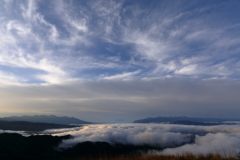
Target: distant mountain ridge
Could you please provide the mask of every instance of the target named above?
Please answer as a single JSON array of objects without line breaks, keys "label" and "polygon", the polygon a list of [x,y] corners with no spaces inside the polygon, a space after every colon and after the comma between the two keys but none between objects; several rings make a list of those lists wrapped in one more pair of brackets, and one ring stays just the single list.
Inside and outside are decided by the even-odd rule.
[{"label": "distant mountain ridge", "polygon": [[225,119],[221,118],[205,118],[189,117],[184,116],[172,117],[166,117],[160,116],[158,117],[149,117],[144,119],[136,120],[132,123],[160,123],[167,122],[184,121],[201,122],[216,122],[233,121],[240,121],[240,119],[228,118]]},{"label": "distant mountain ridge", "polygon": [[73,124],[92,124],[92,122],[89,122],[85,121],[72,117],[62,116],[64,117],[58,117],[54,115],[37,115],[33,116],[22,116],[20,117],[16,116],[0,118],[0,120],[7,121],[25,121],[30,122],[47,123],[62,124],[66,125]]},{"label": "distant mountain ridge", "polygon": [[1,121],[0,119],[0,130],[7,130],[18,131],[35,132],[43,131],[47,129],[51,129],[68,128],[72,128],[77,126],[71,125],[56,124],[46,123],[41,123],[21,121]]},{"label": "distant mountain ridge", "polygon": [[185,120],[181,120],[183,121],[177,121],[169,122],[169,124],[175,124],[184,125],[188,125],[203,126],[208,126],[221,125],[225,123],[217,122],[197,122]]}]

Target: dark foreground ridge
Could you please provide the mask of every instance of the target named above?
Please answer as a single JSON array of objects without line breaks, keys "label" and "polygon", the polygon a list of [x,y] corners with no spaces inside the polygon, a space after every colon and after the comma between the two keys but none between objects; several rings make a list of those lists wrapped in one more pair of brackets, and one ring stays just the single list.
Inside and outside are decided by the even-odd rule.
[{"label": "dark foreground ridge", "polygon": [[149,149],[154,149],[161,150],[164,148],[145,146],[147,145],[141,146],[128,145],[120,144],[116,144],[112,145],[108,143],[104,142],[86,142],[80,143],[75,146],[71,148],[65,149],[58,148],[59,144],[64,140],[72,138],[70,135],[63,136],[39,135],[25,137],[19,134],[13,133],[2,133],[0,136],[0,160],[95,160],[99,159],[104,160],[237,160],[240,158],[240,154],[229,157],[223,157],[219,154],[209,154],[205,156],[201,154],[199,155],[193,155],[189,153],[184,154],[180,155],[164,155],[142,156],[142,153],[146,153]]},{"label": "dark foreground ridge", "polygon": [[63,124],[67,125],[72,124],[92,124],[92,122],[89,122],[85,121],[72,117],[62,116],[64,117],[58,117],[54,115],[37,115],[33,116],[22,116],[20,117],[16,116],[0,118],[0,120],[7,121],[24,121],[31,122],[46,123]]},{"label": "dark foreground ridge", "polygon": [[146,151],[149,149],[162,149],[157,147],[128,145],[118,144],[112,145],[108,143],[104,142],[86,142],[80,143],[75,146],[71,148],[65,149],[61,149],[57,148],[62,141],[62,140],[71,138],[71,135],[65,136],[60,136],[62,137],[47,135],[37,135],[33,136],[25,137],[19,134],[13,133],[2,133],[0,136],[0,159],[3,160],[49,160],[60,159],[58,160],[77,158],[94,158],[102,156],[108,156],[108,157],[124,155],[139,155],[141,151]]},{"label": "dark foreground ridge", "polygon": [[36,123],[21,121],[0,121],[0,130],[6,130],[21,131],[32,132],[36,132],[43,131],[47,129],[53,129],[68,128],[72,128],[77,126],[69,125],[54,124],[46,123]]}]

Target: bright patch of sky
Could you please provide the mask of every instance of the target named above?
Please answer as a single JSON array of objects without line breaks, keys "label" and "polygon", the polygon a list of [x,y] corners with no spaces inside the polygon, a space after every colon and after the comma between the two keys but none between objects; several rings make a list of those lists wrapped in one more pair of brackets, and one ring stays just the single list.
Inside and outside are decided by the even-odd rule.
[{"label": "bright patch of sky", "polygon": [[[98,83],[103,82],[122,81],[122,83],[135,83],[135,81],[150,81],[158,79],[197,79],[201,81],[229,79],[231,82],[240,79],[240,18],[240,2],[236,0],[229,1],[217,0],[210,1],[204,0],[180,0],[167,1],[159,0],[122,0],[118,1],[110,0],[68,0],[64,1],[60,0],[45,1],[35,0],[1,0],[0,5],[0,83],[2,87],[21,86],[40,86],[73,84],[77,81],[82,84],[88,81]],[[140,96],[136,93],[135,98]]]}]

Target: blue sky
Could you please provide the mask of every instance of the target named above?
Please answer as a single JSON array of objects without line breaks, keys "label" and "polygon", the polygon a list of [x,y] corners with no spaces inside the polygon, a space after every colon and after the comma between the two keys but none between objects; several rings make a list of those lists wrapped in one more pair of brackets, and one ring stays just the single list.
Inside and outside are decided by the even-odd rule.
[{"label": "blue sky", "polygon": [[[131,0],[121,1],[81,0],[63,1],[59,0],[45,1],[27,1],[1,0],[0,5],[0,77],[2,104],[0,108],[1,116],[32,114],[51,114],[73,116],[84,119],[98,121],[113,121],[120,118],[129,121],[139,118],[162,115],[169,116],[179,115],[229,117],[234,116],[238,108],[239,101],[236,95],[240,93],[239,86],[240,54],[240,2],[236,0],[226,1],[217,0],[207,1],[175,0],[171,1],[153,0]],[[217,109],[220,113],[212,114]]]}]

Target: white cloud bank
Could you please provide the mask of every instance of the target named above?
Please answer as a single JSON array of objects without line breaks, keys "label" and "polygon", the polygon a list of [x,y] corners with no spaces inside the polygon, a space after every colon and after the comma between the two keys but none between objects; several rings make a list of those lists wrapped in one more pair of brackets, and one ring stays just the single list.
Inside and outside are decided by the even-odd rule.
[{"label": "white cloud bank", "polygon": [[204,136],[196,136],[194,144],[187,144],[180,147],[174,148],[170,148],[166,149],[161,152],[159,152],[157,153],[164,154],[177,154],[189,152],[195,154],[200,154],[215,153],[225,154],[238,153],[240,150],[240,133],[218,133],[214,134],[210,133]]},{"label": "white cloud bank", "polygon": [[[190,152],[194,154],[198,154],[201,153],[206,154],[210,152],[219,151],[224,154],[226,154],[222,151],[231,151],[236,153],[240,151],[240,125],[229,125],[207,126],[191,126],[181,125],[159,124],[103,124],[101,125],[88,125],[81,128],[66,129],[46,130],[43,134],[51,134],[59,136],[70,134],[74,137],[68,140],[64,140],[59,147],[63,147],[68,148],[85,141],[90,141],[95,142],[100,141],[107,142],[112,144],[117,143],[125,144],[142,145],[147,145],[160,147],[167,148],[162,151],[151,151],[148,153],[161,154],[179,154],[187,152]],[[171,147],[181,146],[176,148],[171,148]]]}]

